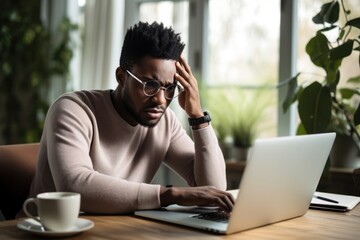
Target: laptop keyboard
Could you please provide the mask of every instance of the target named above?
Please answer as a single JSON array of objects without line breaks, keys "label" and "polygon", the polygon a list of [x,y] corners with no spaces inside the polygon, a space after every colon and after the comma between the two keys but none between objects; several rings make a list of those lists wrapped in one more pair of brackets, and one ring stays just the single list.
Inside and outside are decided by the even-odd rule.
[{"label": "laptop keyboard", "polygon": [[225,223],[227,223],[229,219],[230,214],[226,212],[222,211],[217,211],[219,212],[204,213],[192,216],[194,218],[201,219],[218,222]]}]

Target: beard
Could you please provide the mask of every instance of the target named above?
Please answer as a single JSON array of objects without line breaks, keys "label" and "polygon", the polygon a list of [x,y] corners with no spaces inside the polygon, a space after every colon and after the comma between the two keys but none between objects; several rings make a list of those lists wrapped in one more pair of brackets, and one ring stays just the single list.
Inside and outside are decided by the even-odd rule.
[{"label": "beard", "polygon": [[[122,98],[123,104],[126,110],[133,119],[139,124],[145,127],[147,127],[151,128],[156,126],[163,116],[165,112],[166,108],[165,107],[152,104],[153,105],[149,105],[141,109],[140,112],[136,112],[135,109],[135,104],[133,103],[127,88],[125,88],[123,92]],[[155,119],[148,118],[141,114],[147,112],[144,110],[148,108],[155,108],[160,109],[163,111],[160,117]]]}]

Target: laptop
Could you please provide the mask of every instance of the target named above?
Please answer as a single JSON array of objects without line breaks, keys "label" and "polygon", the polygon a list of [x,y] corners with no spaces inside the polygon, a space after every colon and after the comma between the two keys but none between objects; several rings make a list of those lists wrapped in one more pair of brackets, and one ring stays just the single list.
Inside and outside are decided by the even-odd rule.
[{"label": "laptop", "polygon": [[250,151],[246,166],[238,191],[230,191],[237,194],[234,209],[228,217],[218,219],[213,215],[223,215],[219,209],[193,206],[189,207],[172,205],[165,208],[154,210],[143,210],[134,212],[136,216],[158,220],[217,233],[222,234],[229,234],[289,219],[304,215],[307,211],[321,176],[335,138],[335,133],[318,134],[261,139],[256,140]]}]

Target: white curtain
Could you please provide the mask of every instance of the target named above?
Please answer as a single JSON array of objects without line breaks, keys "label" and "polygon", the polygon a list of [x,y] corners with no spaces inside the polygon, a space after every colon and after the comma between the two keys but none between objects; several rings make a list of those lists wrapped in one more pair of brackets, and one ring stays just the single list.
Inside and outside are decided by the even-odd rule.
[{"label": "white curtain", "polygon": [[[58,41],[58,37],[57,34],[62,34],[58,32],[59,24],[63,21],[64,17],[68,17],[73,24],[78,24],[78,6],[76,1],[66,0],[67,1],[42,0],[41,5],[41,17],[42,21],[49,31],[52,36],[53,41]],[[70,64],[70,79],[67,79],[67,77],[61,76],[52,76],[51,81],[51,88],[48,93],[43,93],[48,95],[48,102],[51,103],[56,99],[63,93],[69,90],[73,90],[73,82],[79,78],[79,49],[75,48],[74,47],[73,52],[74,56]],[[72,45],[78,46],[79,44],[78,32],[75,31],[74,33],[71,33],[71,37]]]},{"label": "white curtain", "polygon": [[118,64],[121,51],[124,29],[124,0],[86,0],[85,13],[83,51],[81,63],[81,74],[79,82],[75,88],[83,90],[116,88],[117,83],[115,77],[115,71]]}]

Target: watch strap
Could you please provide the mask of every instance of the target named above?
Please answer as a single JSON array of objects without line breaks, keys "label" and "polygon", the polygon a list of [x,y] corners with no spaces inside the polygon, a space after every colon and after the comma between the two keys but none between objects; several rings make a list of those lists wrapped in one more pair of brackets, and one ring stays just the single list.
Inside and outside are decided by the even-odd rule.
[{"label": "watch strap", "polygon": [[210,114],[206,111],[204,111],[204,116],[197,118],[188,118],[189,125],[192,126],[196,126],[203,123],[209,123],[211,120]]}]

